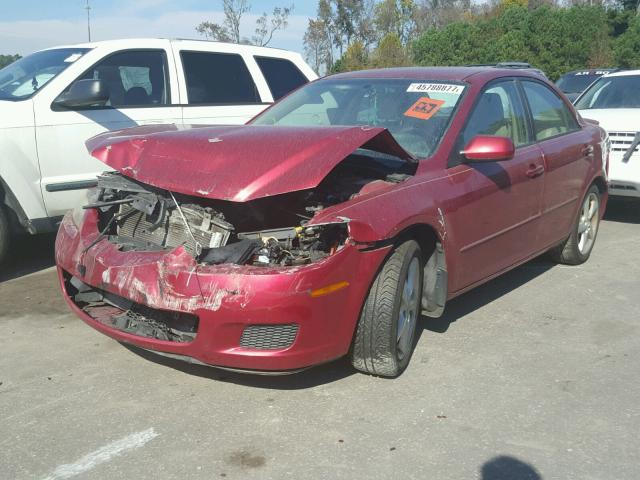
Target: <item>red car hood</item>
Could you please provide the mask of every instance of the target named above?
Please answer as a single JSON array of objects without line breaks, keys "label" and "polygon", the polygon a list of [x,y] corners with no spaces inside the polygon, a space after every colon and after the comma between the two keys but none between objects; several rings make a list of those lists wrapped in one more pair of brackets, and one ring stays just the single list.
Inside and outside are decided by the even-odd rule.
[{"label": "red car hood", "polygon": [[315,127],[253,126],[178,127],[173,124],[150,127],[142,127],[101,134],[87,141],[87,146],[92,155],[116,170],[138,181],[175,192],[202,197],[240,202],[316,187],[330,171],[347,156],[361,147],[413,161],[411,155],[404,150],[387,130],[382,128],[343,126]]}]

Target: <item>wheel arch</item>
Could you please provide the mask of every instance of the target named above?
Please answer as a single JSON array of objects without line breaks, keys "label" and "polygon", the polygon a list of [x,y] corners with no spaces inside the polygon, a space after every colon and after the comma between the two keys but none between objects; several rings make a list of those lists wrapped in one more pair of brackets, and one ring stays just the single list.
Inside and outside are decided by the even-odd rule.
[{"label": "wheel arch", "polygon": [[3,206],[8,215],[12,230],[18,232],[23,231],[31,232],[31,224],[24,210],[8,185],[1,175],[0,178],[0,206]]},{"label": "wheel arch", "polygon": [[593,180],[592,184],[596,185],[601,195],[607,194],[608,192],[608,186],[606,181],[602,176],[598,176]]},{"label": "wheel arch", "polygon": [[444,310],[448,293],[448,272],[444,241],[437,229],[433,225],[426,223],[416,223],[405,228],[396,235],[393,240],[394,245],[398,245],[407,240],[412,239],[418,242],[423,253],[424,269],[422,301],[422,314],[431,317],[440,317]]}]

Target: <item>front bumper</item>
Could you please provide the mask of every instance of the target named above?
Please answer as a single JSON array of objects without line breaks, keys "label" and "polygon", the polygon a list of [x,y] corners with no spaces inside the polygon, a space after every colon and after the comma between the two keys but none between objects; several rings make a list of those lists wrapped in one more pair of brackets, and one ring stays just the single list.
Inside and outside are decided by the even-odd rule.
[{"label": "front bumper", "polygon": [[609,164],[609,171],[608,175],[609,181],[609,194],[615,196],[636,197],[640,197],[640,152],[635,152],[626,163],[621,160],[625,152],[612,152]]},{"label": "front bumper", "polygon": [[[84,252],[98,237],[96,211],[87,211],[81,221],[69,213],[62,222],[56,242],[56,258],[60,283],[66,300],[72,310],[89,325],[116,340],[161,353],[192,359],[200,363],[235,369],[258,371],[284,371],[300,369],[341,357],[348,352],[360,311],[371,282],[390,249],[386,247],[365,252],[350,244],[324,261],[300,267],[271,268],[231,265],[201,266],[181,247],[169,252],[123,252],[104,238]],[[182,343],[126,333],[90,316],[70,295],[66,283],[69,276],[76,277],[87,285],[157,310],[192,314],[198,317],[198,329],[194,341]],[[284,349],[245,348],[240,346],[242,334],[248,326],[281,325],[298,325],[295,341]],[[310,296],[311,290],[346,281],[349,286],[329,294],[315,297]]]}]

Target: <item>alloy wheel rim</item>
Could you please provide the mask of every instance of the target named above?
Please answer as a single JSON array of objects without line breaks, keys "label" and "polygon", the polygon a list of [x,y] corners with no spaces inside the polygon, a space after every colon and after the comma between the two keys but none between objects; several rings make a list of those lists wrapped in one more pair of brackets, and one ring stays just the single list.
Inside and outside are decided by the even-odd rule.
[{"label": "alloy wheel rim", "polygon": [[418,313],[418,306],[419,270],[420,266],[418,258],[414,257],[411,262],[407,271],[406,277],[402,286],[402,291],[399,314],[397,324],[397,351],[398,359],[402,360],[410,353],[413,341],[413,337]]},{"label": "alloy wheel rim", "polygon": [[598,225],[599,215],[599,200],[598,195],[592,192],[586,197],[581,209],[578,227],[578,248],[581,254],[587,254],[591,249],[594,243]]}]

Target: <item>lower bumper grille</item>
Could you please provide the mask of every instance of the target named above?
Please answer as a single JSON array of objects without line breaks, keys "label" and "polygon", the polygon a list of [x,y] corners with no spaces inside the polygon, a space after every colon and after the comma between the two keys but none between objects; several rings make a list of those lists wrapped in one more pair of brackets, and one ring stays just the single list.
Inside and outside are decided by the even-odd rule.
[{"label": "lower bumper grille", "polygon": [[299,326],[296,324],[285,324],[281,325],[250,325],[245,328],[242,334],[240,342],[240,347],[247,348],[265,350],[272,350],[288,348],[292,345],[296,338]]},{"label": "lower bumper grille", "polygon": [[616,190],[637,191],[637,188],[633,185],[622,184],[614,183],[610,183],[609,185],[609,189]]},{"label": "lower bumper grille", "polygon": [[108,326],[129,334],[166,341],[185,343],[193,341],[196,337],[198,328],[199,320],[197,316],[187,313],[154,309],[85,284],[78,279],[65,274],[65,290],[74,304],[93,319]]}]

